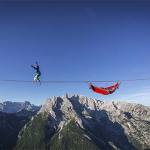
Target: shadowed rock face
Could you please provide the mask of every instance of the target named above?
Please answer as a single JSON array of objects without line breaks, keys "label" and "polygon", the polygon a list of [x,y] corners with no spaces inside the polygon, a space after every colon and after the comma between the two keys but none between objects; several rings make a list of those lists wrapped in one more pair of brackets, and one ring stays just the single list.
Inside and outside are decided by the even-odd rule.
[{"label": "shadowed rock face", "polygon": [[33,116],[38,112],[36,111],[32,111],[22,110],[22,111],[15,113],[10,113],[0,112],[0,150],[9,150],[13,149],[14,145],[15,146],[19,132],[24,126],[32,117]]},{"label": "shadowed rock face", "polygon": [[[46,118],[44,123],[42,123],[40,127],[36,130],[36,126],[34,126],[34,132],[30,138],[32,139],[42,139],[44,140],[37,141],[33,141],[35,142],[34,146],[38,145],[42,145],[44,149],[48,149],[60,146],[63,150],[62,146],[61,144],[65,142],[66,144],[71,146],[63,149],[69,149],[76,147],[77,148],[79,144],[83,145],[79,149],[85,149],[84,145],[88,144],[88,145],[94,149],[102,149],[109,150],[113,149],[122,150],[142,150],[150,148],[150,108],[142,105],[137,104],[133,104],[122,102],[104,102],[82,96],[69,96],[67,95],[63,97],[52,97],[51,99],[47,100],[38,113],[35,120],[34,118],[29,124],[22,132],[19,140],[18,141],[16,149],[25,148],[33,148],[32,144],[26,135],[27,131],[32,131],[33,127],[32,125],[37,121],[39,115],[41,119],[38,119],[42,122],[41,118]],[[74,140],[68,140],[72,137],[69,135],[73,135],[72,138],[76,137],[76,141],[81,141],[76,145]],[[34,134],[37,130],[40,131],[39,138],[37,138],[37,134]],[[75,133],[80,133],[81,137]],[[41,117],[41,115],[45,116],[45,117]],[[42,138],[40,135],[42,132]],[[72,127],[71,129],[68,127]],[[58,145],[55,143],[59,143]]]},{"label": "shadowed rock face", "polygon": [[18,136],[18,135],[20,131],[29,120],[36,114],[37,114],[37,110],[38,112],[40,108],[41,107],[33,105],[26,101],[24,102],[17,102],[5,101],[7,102],[0,103],[0,150],[11,150],[15,146]]}]

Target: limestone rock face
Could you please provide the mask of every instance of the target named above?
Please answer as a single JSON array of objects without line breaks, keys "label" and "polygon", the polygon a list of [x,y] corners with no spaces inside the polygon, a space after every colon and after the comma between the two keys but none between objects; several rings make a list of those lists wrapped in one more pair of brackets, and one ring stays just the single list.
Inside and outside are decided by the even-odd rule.
[{"label": "limestone rock face", "polygon": [[49,127],[55,129],[55,131],[60,132],[67,124],[70,120],[74,119],[76,123],[79,127],[85,131],[85,137],[92,140],[100,149],[106,149],[129,150],[136,150],[134,149],[143,150],[150,149],[150,108],[139,104],[135,104],[123,102],[114,102],[116,101],[109,102],[105,102],[98,100],[77,95],[71,96],[66,95],[62,97],[53,97],[47,100],[45,104],[43,105],[38,113],[41,114],[47,112],[48,116]]}]

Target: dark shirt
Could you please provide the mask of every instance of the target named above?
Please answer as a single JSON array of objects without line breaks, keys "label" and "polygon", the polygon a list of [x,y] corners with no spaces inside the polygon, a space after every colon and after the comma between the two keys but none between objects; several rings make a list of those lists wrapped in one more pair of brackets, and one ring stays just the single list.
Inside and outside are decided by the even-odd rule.
[{"label": "dark shirt", "polygon": [[36,66],[31,66],[37,71],[35,72],[39,75],[41,75],[40,68],[38,65]]}]

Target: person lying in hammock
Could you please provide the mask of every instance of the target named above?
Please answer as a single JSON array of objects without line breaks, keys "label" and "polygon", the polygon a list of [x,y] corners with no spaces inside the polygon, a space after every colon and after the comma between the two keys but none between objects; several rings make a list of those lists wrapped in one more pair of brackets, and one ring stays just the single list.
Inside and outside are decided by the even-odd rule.
[{"label": "person lying in hammock", "polygon": [[111,86],[107,87],[103,88],[105,87],[97,87],[91,84],[90,85],[90,89],[91,89],[95,92],[103,95],[107,95],[111,94],[116,91],[117,87],[118,89],[120,84],[118,81],[117,83]]},{"label": "person lying in hammock", "polygon": [[40,67],[36,61],[36,64],[35,65],[31,65],[32,69],[33,67],[36,72],[34,79],[35,82],[40,82],[41,84],[40,78],[41,74],[40,69]]}]

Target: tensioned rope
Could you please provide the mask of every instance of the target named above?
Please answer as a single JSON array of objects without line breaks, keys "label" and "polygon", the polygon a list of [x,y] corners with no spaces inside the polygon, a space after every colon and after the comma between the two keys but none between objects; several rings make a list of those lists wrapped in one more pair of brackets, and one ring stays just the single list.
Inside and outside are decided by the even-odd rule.
[{"label": "tensioned rope", "polygon": [[[130,82],[139,81],[150,80],[150,76],[149,78],[141,78],[133,79],[129,79],[123,80],[125,79],[117,80],[87,80],[73,81],[57,80],[43,81],[41,82],[44,83],[88,83],[92,82],[90,83],[95,82],[119,82],[117,81],[122,82]],[[35,81],[25,80],[0,80],[0,82],[9,82],[24,83],[32,83]]]}]

